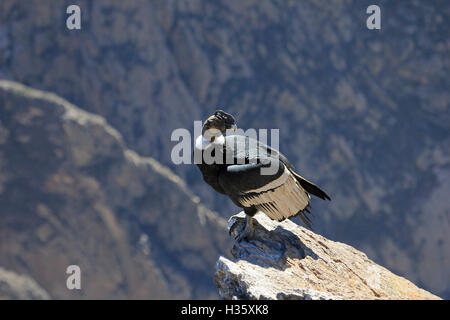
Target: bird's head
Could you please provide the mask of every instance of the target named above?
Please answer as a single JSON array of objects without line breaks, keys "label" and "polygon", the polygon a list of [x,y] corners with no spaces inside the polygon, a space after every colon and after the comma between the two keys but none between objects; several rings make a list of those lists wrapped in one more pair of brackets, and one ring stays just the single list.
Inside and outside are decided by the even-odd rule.
[{"label": "bird's head", "polygon": [[206,137],[207,134],[210,138],[207,140],[213,141],[215,136],[223,135],[226,131],[228,129],[236,130],[237,128],[235,119],[232,115],[225,112],[221,110],[217,110],[204,122],[202,131],[202,135]]}]

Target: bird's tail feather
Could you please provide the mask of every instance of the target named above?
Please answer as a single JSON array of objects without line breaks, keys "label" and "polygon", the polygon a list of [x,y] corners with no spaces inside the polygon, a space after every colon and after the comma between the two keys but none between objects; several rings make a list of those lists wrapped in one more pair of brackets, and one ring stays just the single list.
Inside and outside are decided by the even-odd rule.
[{"label": "bird's tail feather", "polygon": [[316,185],[307,180],[296,173],[292,172],[301,186],[309,193],[318,197],[324,200],[331,200],[331,198],[322,190]]}]

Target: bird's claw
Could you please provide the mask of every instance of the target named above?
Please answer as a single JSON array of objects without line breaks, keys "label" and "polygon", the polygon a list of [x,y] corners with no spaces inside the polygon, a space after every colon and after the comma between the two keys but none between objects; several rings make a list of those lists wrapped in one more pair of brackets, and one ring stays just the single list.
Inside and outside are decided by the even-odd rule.
[{"label": "bird's claw", "polygon": [[235,233],[235,229],[240,225],[241,225],[240,221],[233,221],[235,222],[230,225],[229,226],[229,236],[231,236]]},{"label": "bird's claw", "polygon": [[252,218],[248,216],[247,215],[245,220],[244,222],[242,218],[238,219],[233,219],[229,221],[228,230],[229,228],[229,236],[232,236],[238,243],[245,239],[247,240],[247,241],[253,237],[254,233],[254,228]]},{"label": "bird's claw", "polygon": [[235,237],[235,240],[239,243],[243,240],[245,239],[247,241],[253,238],[254,236],[254,230],[252,220],[251,218],[247,218],[245,226],[241,232]]}]

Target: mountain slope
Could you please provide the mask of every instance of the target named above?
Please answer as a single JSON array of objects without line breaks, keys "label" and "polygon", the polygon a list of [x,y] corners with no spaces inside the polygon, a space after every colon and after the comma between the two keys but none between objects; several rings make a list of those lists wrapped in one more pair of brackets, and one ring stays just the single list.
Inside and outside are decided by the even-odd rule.
[{"label": "mountain slope", "polygon": [[[154,159],[141,157],[125,147],[120,134],[101,117],[81,110],[55,95],[35,90],[17,83],[0,80],[0,220],[0,266],[31,277],[54,298],[106,298],[211,298],[216,296],[212,279],[214,262],[219,254],[227,251],[226,223],[215,214],[201,205],[182,180]],[[82,289],[71,291],[66,288],[66,268],[71,264],[79,265],[82,273]]]}]

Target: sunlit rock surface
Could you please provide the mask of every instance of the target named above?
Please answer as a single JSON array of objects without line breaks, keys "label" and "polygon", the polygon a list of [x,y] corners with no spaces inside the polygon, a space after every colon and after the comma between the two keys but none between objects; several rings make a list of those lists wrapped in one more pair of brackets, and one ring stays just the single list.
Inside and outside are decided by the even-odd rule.
[{"label": "sunlit rock surface", "polygon": [[[280,223],[270,219],[265,215],[260,213],[255,216],[255,236],[253,240],[236,242],[232,250],[233,260],[220,257],[216,266],[215,282],[220,296],[226,299],[293,299],[306,300],[339,299],[439,299],[439,297],[419,288],[404,278],[396,275],[371,260],[362,252],[342,243],[329,240],[288,220]],[[245,221],[245,214],[241,213],[230,218],[229,225],[239,224],[234,230],[234,234],[240,232]]]}]

